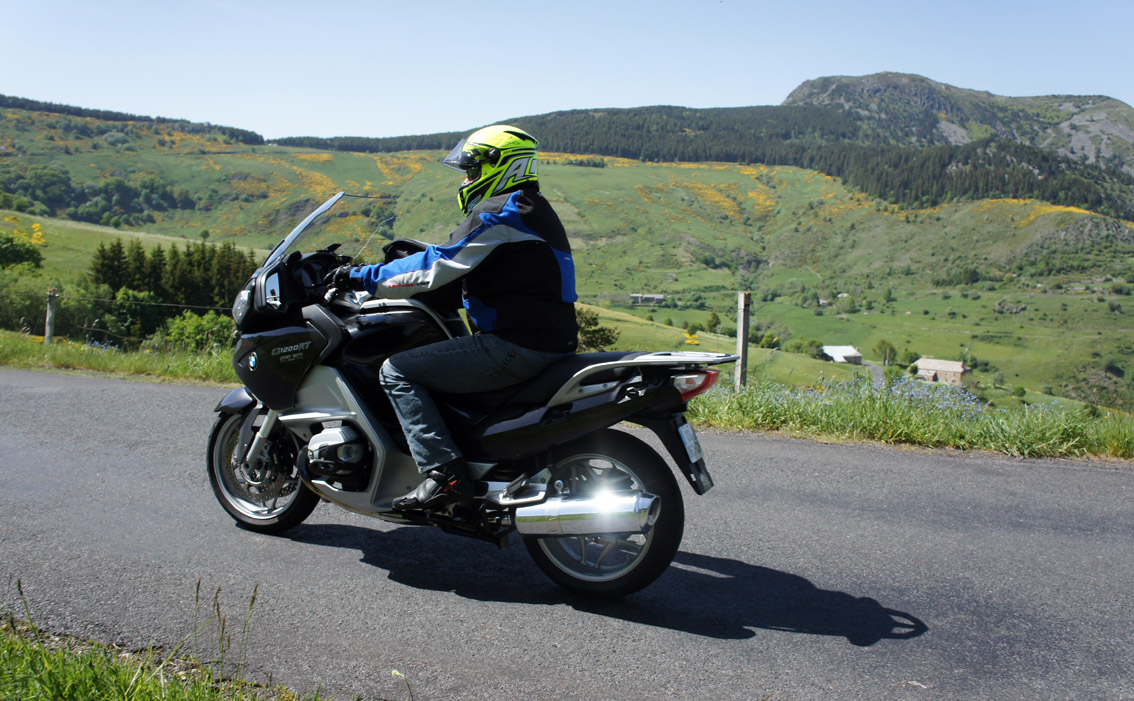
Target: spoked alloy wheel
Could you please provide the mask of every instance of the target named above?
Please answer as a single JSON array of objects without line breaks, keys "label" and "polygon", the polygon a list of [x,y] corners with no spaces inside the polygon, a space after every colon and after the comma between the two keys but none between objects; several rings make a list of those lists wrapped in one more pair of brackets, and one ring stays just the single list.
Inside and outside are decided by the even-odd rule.
[{"label": "spoked alloy wheel", "polygon": [[301,482],[296,466],[297,458],[302,447],[294,436],[279,426],[272,433],[257,468],[241,462],[240,447],[241,427],[255,409],[247,412],[219,417],[209,438],[208,469],[211,486],[218,500],[228,513],[243,527],[262,533],[279,533],[301,523],[318,504],[319,497]]},{"label": "spoked alloy wheel", "polygon": [[593,596],[616,597],[631,593],[648,585],[664,572],[676,554],[683,533],[684,513],[681,494],[670,467],[649,446],[629,434],[607,429],[585,437],[558,450],[552,470],[552,482],[561,481],[569,495],[580,497],[597,495],[605,491],[641,491],[657,496],[661,505],[656,521],[646,533],[551,537],[529,536],[524,541],[529,553],[547,575],[566,589]]}]

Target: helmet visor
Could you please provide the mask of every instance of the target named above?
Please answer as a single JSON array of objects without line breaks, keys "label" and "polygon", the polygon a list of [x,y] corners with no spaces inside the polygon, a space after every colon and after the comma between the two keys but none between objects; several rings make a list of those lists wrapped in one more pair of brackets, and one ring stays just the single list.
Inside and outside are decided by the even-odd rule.
[{"label": "helmet visor", "polygon": [[466,171],[478,163],[474,155],[470,152],[463,150],[468,140],[463,138],[452,150],[447,157],[443,160],[443,164],[451,168],[462,171]]}]

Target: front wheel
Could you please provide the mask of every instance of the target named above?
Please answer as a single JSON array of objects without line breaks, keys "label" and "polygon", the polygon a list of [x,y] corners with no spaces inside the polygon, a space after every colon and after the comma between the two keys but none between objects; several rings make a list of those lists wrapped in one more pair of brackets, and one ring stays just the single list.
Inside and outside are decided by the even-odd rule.
[{"label": "front wheel", "polygon": [[551,483],[562,481],[563,489],[576,496],[595,495],[605,490],[614,491],[636,490],[654,495],[660,500],[660,511],[654,525],[645,534],[549,537],[527,536],[523,541],[530,554],[544,573],[566,589],[591,596],[618,597],[637,591],[651,583],[667,569],[676,553],[683,534],[684,510],[681,492],[671,470],[656,452],[643,442],[628,434],[609,429],[604,429],[557,449],[553,460]]},{"label": "front wheel", "polygon": [[224,509],[243,527],[256,532],[269,534],[282,532],[297,525],[307,518],[319,502],[319,497],[301,482],[296,465],[302,445],[289,431],[277,425],[272,432],[256,467],[252,467],[243,461],[242,428],[246,422],[251,426],[256,416],[256,408],[243,412],[219,417],[211,432],[208,451],[208,474],[214,494]]}]

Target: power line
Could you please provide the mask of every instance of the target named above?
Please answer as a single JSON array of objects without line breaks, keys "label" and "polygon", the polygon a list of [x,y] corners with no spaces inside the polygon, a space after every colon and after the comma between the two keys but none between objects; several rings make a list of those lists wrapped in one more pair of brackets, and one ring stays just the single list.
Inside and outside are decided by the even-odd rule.
[{"label": "power line", "polygon": [[[192,309],[199,309],[221,311],[229,311],[231,306],[212,306],[157,302],[148,302],[140,300],[123,300],[85,297],[61,294],[59,298],[77,301],[98,302],[110,304],[124,304]],[[22,292],[4,291],[0,293],[0,297],[8,297],[21,296],[26,298],[43,299],[42,295],[34,293]]]},{"label": "power line", "polygon": [[113,304],[129,304],[151,306],[172,307],[190,309],[201,309],[223,311],[228,311],[232,308],[229,306],[210,306],[155,302],[148,302],[137,300],[124,300],[93,298],[61,295],[61,299],[67,299],[79,301],[101,302]]}]

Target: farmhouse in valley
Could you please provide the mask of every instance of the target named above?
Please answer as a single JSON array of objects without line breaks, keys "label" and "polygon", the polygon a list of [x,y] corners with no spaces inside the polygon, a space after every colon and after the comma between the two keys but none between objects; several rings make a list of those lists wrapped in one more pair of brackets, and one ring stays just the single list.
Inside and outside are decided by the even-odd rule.
[{"label": "farmhouse in valley", "polygon": [[845,346],[825,345],[822,348],[824,354],[830,358],[833,362],[860,365],[862,364],[862,355],[854,346]]},{"label": "farmhouse in valley", "polygon": [[914,362],[918,369],[917,378],[926,382],[936,382],[960,386],[962,382],[962,376],[969,369],[960,361],[941,360],[929,357],[923,357]]}]

